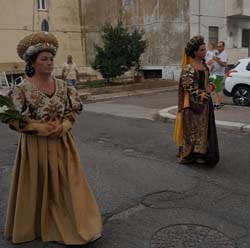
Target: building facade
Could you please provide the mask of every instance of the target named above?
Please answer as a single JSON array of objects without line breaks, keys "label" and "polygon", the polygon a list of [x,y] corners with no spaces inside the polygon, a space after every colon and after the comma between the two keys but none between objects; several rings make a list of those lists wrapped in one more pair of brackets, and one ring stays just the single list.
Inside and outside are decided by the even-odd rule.
[{"label": "building facade", "polygon": [[16,45],[22,37],[34,31],[42,30],[52,32],[58,38],[60,46],[55,61],[55,75],[61,75],[61,66],[65,62],[67,54],[72,54],[74,60],[79,68],[80,72],[92,75],[99,75],[90,67],[95,58],[94,45],[101,44],[100,29],[107,20],[115,24],[121,15],[126,25],[131,29],[135,27],[145,30],[145,37],[148,41],[148,47],[142,58],[142,68],[146,77],[152,77],[178,79],[180,71],[181,57],[187,40],[193,35],[201,34],[205,37],[206,43],[212,42],[216,43],[220,40],[225,41],[230,64],[234,64],[239,58],[247,57],[250,52],[250,0],[244,0],[129,0],[24,0],[20,1],[12,0],[0,0],[1,7],[0,24],[0,72],[5,71],[10,81],[22,73],[25,65],[16,53]]},{"label": "building facade", "polygon": [[72,54],[75,62],[80,68],[84,68],[86,64],[85,48],[84,37],[82,31],[82,20],[80,10],[81,1],[77,0],[24,0],[20,1],[12,0],[0,0],[1,11],[0,20],[0,71],[6,72],[9,81],[24,72],[24,64],[21,59],[17,56],[16,47],[19,40],[26,35],[34,31],[39,31],[43,30],[52,32],[57,38],[59,42],[59,49],[55,61],[55,74],[57,75],[61,73],[61,66],[65,61],[68,54]]},{"label": "building facade", "polygon": [[142,57],[142,68],[146,77],[154,77],[175,79],[179,77],[180,69],[180,62],[185,44],[189,37],[190,30],[189,21],[189,0],[107,0],[103,1],[97,0],[82,0],[82,9],[87,51],[86,54],[88,65],[94,60],[94,44],[101,44],[100,37],[100,30],[103,24],[107,21],[115,24],[121,15],[127,26],[132,29],[136,27],[145,31],[145,37],[148,41],[148,47]]},{"label": "building facade", "polygon": [[190,0],[190,36],[200,33],[205,37],[207,43],[212,42],[216,44],[219,41],[224,41],[226,45],[226,50],[229,56],[229,64],[233,64],[237,62],[238,59],[250,56],[249,55],[250,37],[250,0],[219,0],[221,1],[213,0]]}]

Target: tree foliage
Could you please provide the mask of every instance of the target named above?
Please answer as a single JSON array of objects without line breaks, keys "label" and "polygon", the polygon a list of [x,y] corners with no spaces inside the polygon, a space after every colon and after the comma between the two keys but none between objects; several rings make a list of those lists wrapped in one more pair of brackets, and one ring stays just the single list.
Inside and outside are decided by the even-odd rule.
[{"label": "tree foliage", "polygon": [[131,67],[140,65],[140,56],[145,50],[147,46],[147,41],[143,39],[144,32],[137,29],[135,29],[131,32],[129,32],[128,28],[124,26],[123,21],[119,20],[116,26],[112,26],[108,21],[102,28],[101,31],[101,35],[103,46],[95,46],[95,51],[96,55],[95,60],[93,65],[92,65],[94,69],[98,70],[107,81],[123,74],[127,71],[131,69]]}]

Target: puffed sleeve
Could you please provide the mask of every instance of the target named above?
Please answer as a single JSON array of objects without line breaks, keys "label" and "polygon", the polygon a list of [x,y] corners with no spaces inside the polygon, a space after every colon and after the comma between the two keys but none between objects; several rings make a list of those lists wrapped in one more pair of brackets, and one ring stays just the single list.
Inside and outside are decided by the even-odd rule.
[{"label": "puffed sleeve", "polygon": [[18,110],[20,112],[24,112],[26,109],[25,98],[25,94],[23,90],[20,87],[16,86],[8,92],[8,96],[12,102],[16,110]]},{"label": "puffed sleeve", "polygon": [[198,89],[198,87],[194,80],[195,80],[195,71],[193,67],[189,64],[185,66],[182,72],[181,78],[183,87],[185,92],[187,92],[189,95],[190,101],[196,102],[197,103],[201,103],[201,94],[206,91],[204,90]]},{"label": "puffed sleeve", "polygon": [[82,103],[79,95],[77,91],[74,87],[68,86],[67,87],[67,102],[65,111],[64,116],[62,122],[63,129],[61,134],[60,137],[61,137],[69,131],[70,131],[76,119],[76,118],[74,117],[82,111]]},{"label": "puffed sleeve", "polygon": [[72,127],[76,119],[75,116],[75,112],[70,112],[66,114],[65,114],[63,119],[62,122],[62,131],[60,135],[60,137],[61,137],[72,129]]},{"label": "puffed sleeve", "polygon": [[79,95],[76,89],[72,86],[67,86],[67,98],[68,100],[66,106],[66,113],[70,112],[74,112],[79,114],[82,110],[82,103]]}]

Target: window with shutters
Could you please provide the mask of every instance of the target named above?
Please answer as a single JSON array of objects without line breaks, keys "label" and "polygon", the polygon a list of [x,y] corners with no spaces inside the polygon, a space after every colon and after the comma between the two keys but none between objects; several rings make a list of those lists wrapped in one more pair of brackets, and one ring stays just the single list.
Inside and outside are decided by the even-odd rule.
[{"label": "window with shutters", "polygon": [[214,26],[209,26],[209,38],[208,36],[209,43],[213,43],[213,44],[217,45],[218,41],[219,33],[219,28]]},{"label": "window with shutters", "polygon": [[38,0],[38,10],[47,10],[46,4],[46,0]]},{"label": "window with shutters", "polygon": [[44,19],[41,24],[41,30],[43,31],[47,31],[48,33],[49,29],[49,25],[47,20],[45,19]]},{"label": "window with shutters", "polygon": [[247,48],[249,47],[249,43],[250,39],[249,40],[250,30],[248,29],[242,29],[242,48]]},{"label": "window with shutters", "polygon": [[122,0],[123,2],[123,6],[130,6],[132,4],[132,0]]}]

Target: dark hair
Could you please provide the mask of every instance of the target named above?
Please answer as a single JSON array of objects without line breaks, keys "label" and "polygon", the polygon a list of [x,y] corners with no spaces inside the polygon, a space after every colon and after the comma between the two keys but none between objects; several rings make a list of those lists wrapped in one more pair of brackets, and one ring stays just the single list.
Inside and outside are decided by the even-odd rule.
[{"label": "dark hair", "polygon": [[35,68],[32,66],[32,62],[33,64],[36,60],[39,53],[35,53],[37,54],[34,54],[30,56],[25,68],[25,74],[29,77],[30,77],[34,76],[35,72]]},{"label": "dark hair", "polygon": [[[25,69],[25,74],[29,77],[30,77],[34,76],[35,72],[35,68],[32,66],[32,62],[33,63],[35,62],[37,58],[40,53],[46,51],[44,50],[42,51],[40,51],[30,56],[28,61],[27,62]],[[51,52],[50,50],[49,52]]]},{"label": "dark hair", "polygon": [[217,43],[221,43],[223,46],[224,48],[225,46],[225,42],[224,41],[220,41]]},{"label": "dark hair", "polygon": [[204,43],[200,43],[199,45],[195,46],[189,51],[189,55],[191,58],[195,58],[195,52],[197,52],[200,47],[201,46],[206,44]]},{"label": "dark hair", "polygon": [[197,36],[193,36],[187,43],[185,49],[186,55],[191,57],[194,58],[195,58],[195,56],[194,52],[198,50],[201,45],[205,45],[204,38],[204,37],[200,35],[195,35]]}]

